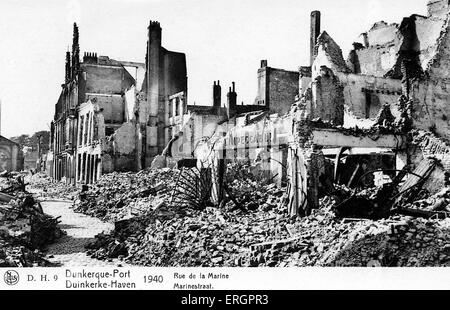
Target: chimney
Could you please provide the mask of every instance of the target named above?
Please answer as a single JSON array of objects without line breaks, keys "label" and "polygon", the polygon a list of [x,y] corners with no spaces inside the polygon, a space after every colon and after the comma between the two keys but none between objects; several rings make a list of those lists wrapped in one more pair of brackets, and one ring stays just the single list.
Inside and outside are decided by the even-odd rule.
[{"label": "chimney", "polygon": [[85,52],[83,58],[83,62],[85,63],[89,63],[96,64],[98,62],[98,58],[97,53]]},{"label": "chimney", "polygon": [[311,12],[311,20],[310,47],[310,63],[311,67],[312,67],[314,60],[316,56],[315,46],[317,42],[317,39],[320,34],[321,22],[321,15],[320,11],[315,11]]},{"label": "chimney", "polygon": [[155,21],[150,21],[148,28],[147,56],[147,71],[147,99],[149,103],[150,107],[150,115],[157,115],[159,110],[160,72],[161,71],[160,66],[162,30],[159,22]]},{"label": "chimney", "polygon": [[236,115],[237,96],[237,94],[235,91],[235,82],[232,82],[232,87],[229,88],[229,91],[227,95],[227,99],[228,107],[227,105],[228,111],[228,117],[231,118]]},{"label": "chimney", "polygon": [[216,81],[214,81],[213,90],[213,106],[216,107],[221,107],[221,91],[220,80],[219,82],[218,80],[216,85]]},{"label": "chimney", "polygon": [[369,41],[368,34],[369,33],[366,32],[362,33],[362,34],[364,45],[366,48],[369,47],[370,43]]},{"label": "chimney", "polygon": [[265,68],[269,65],[268,64],[267,60],[261,60],[261,68]]}]

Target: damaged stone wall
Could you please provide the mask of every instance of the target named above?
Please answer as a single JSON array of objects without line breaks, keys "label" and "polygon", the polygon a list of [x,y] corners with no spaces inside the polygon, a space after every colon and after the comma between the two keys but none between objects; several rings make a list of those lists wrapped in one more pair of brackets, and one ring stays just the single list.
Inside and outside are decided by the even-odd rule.
[{"label": "damaged stone wall", "polygon": [[[292,122],[290,117],[278,118],[280,117],[269,118],[265,112],[253,115],[254,119],[249,119],[249,115],[240,117],[235,121],[240,124],[228,123],[224,123],[217,128],[214,135],[209,139],[198,144],[195,151],[195,156],[198,160],[198,164],[202,167],[212,167],[213,171],[219,171],[218,166],[221,160],[230,163],[250,164],[254,175],[271,181],[279,185],[286,185],[289,177],[288,174],[293,172],[292,168],[288,173],[289,165],[289,157],[294,155],[289,155],[289,147]],[[213,189],[215,199],[217,200],[219,184],[214,184]]]},{"label": "damaged stone wall", "polygon": [[[443,29],[444,20],[437,17],[424,17],[416,14],[403,19],[401,25],[378,22],[367,33],[363,34],[364,44],[354,43],[355,49],[351,53],[346,65],[343,59],[341,49],[325,31],[319,36],[316,47],[317,53],[312,69],[313,81],[320,73],[320,69],[325,66],[333,71],[337,78],[336,85],[341,84],[344,88],[345,112],[344,127],[355,127],[370,128],[374,123],[376,117],[382,107],[389,105],[392,114],[397,118],[401,118],[402,109],[397,103],[399,95],[403,94],[412,98],[413,106],[413,114],[416,128],[435,131],[442,135],[449,135],[450,129],[447,120],[449,112],[446,103],[450,99],[448,90],[450,86],[448,82],[450,63],[447,50],[449,45],[448,38],[448,22]],[[332,107],[335,103],[331,100],[328,104]],[[308,98],[304,97],[304,101],[308,104]],[[315,88],[311,94],[314,99]]]},{"label": "damaged stone wall", "polygon": [[336,126],[343,125],[344,121],[344,89],[339,80],[329,68],[322,66],[321,68],[320,75],[316,77],[312,83],[312,94],[313,92],[311,111],[311,119],[319,118],[326,122],[330,122]]},{"label": "damaged stone wall", "polygon": [[222,119],[222,117],[215,115],[204,115],[192,113],[186,123],[176,132],[173,134],[181,133],[180,138],[174,141],[171,149],[172,157],[176,159],[190,158],[194,158],[196,149],[200,143],[207,140],[214,135],[219,126],[218,124]]},{"label": "damaged stone wall", "polygon": [[426,18],[421,16],[416,16],[415,20],[416,32],[418,40],[420,43],[420,60],[422,68],[425,69],[430,61],[431,61],[435,53],[438,46],[437,41],[439,37],[443,27],[445,26],[445,19],[438,18],[434,16]]},{"label": "damaged stone wall", "polygon": [[128,122],[120,126],[108,140],[105,148],[102,152],[109,154],[113,160],[114,171],[136,171],[135,156],[135,124],[132,122]]},{"label": "damaged stone wall", "polygon": [[376,23],[368,32],[363,34],[363,43],[354,43],[354,50],[351,51],[347,61],[348,67],[351,68],[353,73],[382,77],[388,75],[395,78],[401,78],[400,67],[399,61],[403,60],[405,51],[409,52],[413,51],[419,53],[418,64],[424,71],[437,49],[437,40],[444,24],[445,20],[434,16],[428,17],[417,15],[412,16],[404,18],[401,24],[388,24],[383,21]]},{"label": "damaged stone wall", "polygon": [[99,109],[101,109],[104,118],[106,123],[119,124],[124,123],[124,100],[122,95],[92,94],[86,94],[87,101],[91,100],[94,103],[98,105]]},{"label": "damaged stone wall", "polygon": [[96,180],[103,173],[107,173],[115,171],[136,171],[136,122],[134,119],[124,123],[125,109],[125,102],[121,96],[98,96],[91,98],[88,102],[81,105],[79,111],[79,123],[83,125],[79,126],[77,149],[77,181],[81,182],[90,183]]},{"label": "damaged stone wall", "polygon": [[450,34],[449,36],[450,25],[448,19],[447,22],[440,35],[438,41],[438,46],[435,54],[428,66],[426,73],[426,78],[412,81],[410,97],[413,103],[413,111],[414,127],[425,130],[429,130],[446,139],[450,139],[450,123],[449,119],[450,113],[450,108],[448,104],[450,97],[450,54],[449,50],[450,44]]},{"label": "damaged stone wall", "polygon": [[87,93],[106,94],[121,94],[126,89],[135,83],[134,79],[120,63],[106,56],[99,56],[98,63],[82,63],[81,66],[83,72],[80,76],[80,87],[79,96],[80,94],[79,102],[85,102],[88,100]]},{"label": "damaged stone wall", "polygon": [[354,68],[353,73],[360,74],[377,76],[382,77],[395,65],[397,57],[398,45],[397,24],[388,24],[383,21],[375,23],[371,29],[366,33],[363,34],[364,41],[362,45],[357,46],[353,52],[353,57],[348,59],[349,67]]},{"label": "damaged stone wall", "polygon": [[427,6],[428,16],[432,16],[438,18],[445,18],[447,14],[449,11],[449,5],[450,7],[448,0],[432,0],[428,2]]},{"label": "damaged stone wall", "polygon": [[326,66],[334,72],[350,72],[344,60],[342,55],[342,51],[338,44],[324,31],[320,35],[317,39],[317,44],[315,48],[315,52],[316,56],[314,62],[312,66],[312,77],[313,79],[320,75],[321,75],[321,67]]},{"label": "damaged stone wall", "polygon": [[345,108],[344,127],[348,128],[357,126],[361,128],[369,128],[374,124],[376,117],[383,106],[388,104],[392,113],[395,117],[400,117],[400,112],[397,104],[399,96],[402,94],[402,86],[401,81],[397,80],[371,76],[352,74],[346,74],[338,73],[339,79],[344,88],[343,90],[345,102]]},{"label": "damaged stone wall", "polygon": [[368,32],[363,34],[363,37],[367,37],[367,42],[366,40],[365,45],[374,47],[388,45],[394,43],[397,38],[396,35],[396,31],[398,26],[399,25],[395,23],[389,24],[383,21],[375,23],[372,27]]}]

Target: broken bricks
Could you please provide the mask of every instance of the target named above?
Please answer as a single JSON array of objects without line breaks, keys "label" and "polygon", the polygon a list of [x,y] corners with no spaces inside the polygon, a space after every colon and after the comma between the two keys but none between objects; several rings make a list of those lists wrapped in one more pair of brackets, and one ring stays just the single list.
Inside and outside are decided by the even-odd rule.
[{"label": "broken bricks", "polygon": [[[63,234],[58,225],[58,220],[43,213],[41,206],[29,193],[25,192],[23,187],[19,187],[9,186],[9,195],[1,194],[3,204],[0,204],[0,267],[21,267],[44,266],[50,266],[51,264],[43,258],[44,256],[40,251],[44,249],[47,245],[53,242]],[[1,183],[5,183],[4,179]]]}]

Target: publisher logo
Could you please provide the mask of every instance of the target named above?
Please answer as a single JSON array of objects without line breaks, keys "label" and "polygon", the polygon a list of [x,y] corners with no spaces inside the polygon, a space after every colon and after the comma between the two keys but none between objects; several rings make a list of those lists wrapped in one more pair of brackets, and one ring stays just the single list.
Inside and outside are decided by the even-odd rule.
[{"label": "publisher logo", "polygon": [[9,270],[5,272],[4,276],[4,280],[6,284],[11,286],[16,285],[19,281],[19,275],[16,271],[12,270]]}]

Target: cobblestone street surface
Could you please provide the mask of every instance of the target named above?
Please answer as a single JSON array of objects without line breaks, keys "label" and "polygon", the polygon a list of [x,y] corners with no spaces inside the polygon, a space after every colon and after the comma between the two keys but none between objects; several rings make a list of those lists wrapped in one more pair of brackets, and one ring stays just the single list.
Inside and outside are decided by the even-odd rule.
[{"label": "cobblestone street surface", "polygon": [[45,213],[55,217],[60,217],[60,226],[67,234],[56,242],[48,247],[47,257],[49,261],[61,264],[64,267],[79,267],[88,266],[99,267],[106,266],[104,267],[124,266],[125,264],[117,260],[111,261],[104,261],[91,258],[86,255],[85,245],[94,240],[95,235],[104,232],[108,232],[115,228],[113,224],[103,222],[98,219],[74,212],[71,208],[71,202],[57,201],[45,201],[41,203]]}]

